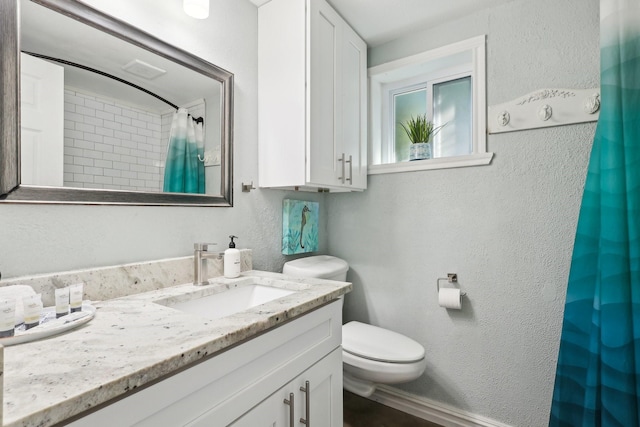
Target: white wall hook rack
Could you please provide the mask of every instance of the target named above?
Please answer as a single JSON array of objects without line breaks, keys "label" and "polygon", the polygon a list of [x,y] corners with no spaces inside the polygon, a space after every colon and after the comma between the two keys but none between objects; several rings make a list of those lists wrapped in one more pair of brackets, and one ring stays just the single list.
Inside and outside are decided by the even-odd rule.
[{"label": "white wall hook rack", "polygon": [[600,88],[592,89],[543,89],[532,92],[526,95],[505,103],[488,106],[487,129],[490,134],[564,125],[594,121],[598,121],[600,105]]}]

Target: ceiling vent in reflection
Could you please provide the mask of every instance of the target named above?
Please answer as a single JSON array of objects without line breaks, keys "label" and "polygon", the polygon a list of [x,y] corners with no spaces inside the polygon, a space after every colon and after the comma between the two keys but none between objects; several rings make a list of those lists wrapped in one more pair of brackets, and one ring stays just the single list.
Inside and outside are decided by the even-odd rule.
[{"label": "ceiling vent in reflection", "polygon": [[143,78],[150,80],[154,79],[166,73],[166,70],[159,68],[139,60],[135,59],[121,68],[130,73]]}]

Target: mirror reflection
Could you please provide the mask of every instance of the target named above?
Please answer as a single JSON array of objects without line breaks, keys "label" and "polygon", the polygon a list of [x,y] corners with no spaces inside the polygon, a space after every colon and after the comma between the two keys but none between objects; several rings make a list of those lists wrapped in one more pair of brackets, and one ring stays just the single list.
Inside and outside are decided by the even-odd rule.
[{"label": "mirror reflection", "polygon": [[232,206],[233,74],[190,53],[166,43],[128,24],[74,0],[19,0],[0,3],[0,15],[3,20],[3,42],[0,48],[1,90],[8,95],[1,98],[0,133],[0,202],[165,205]]},{"label": "mirror reflection", "polygon": [[220,194],[220,83],[200,73],[190,70],[160,56],[29,1],[23,0],[21,5],[21,184],[158,192],[175,192]]}]

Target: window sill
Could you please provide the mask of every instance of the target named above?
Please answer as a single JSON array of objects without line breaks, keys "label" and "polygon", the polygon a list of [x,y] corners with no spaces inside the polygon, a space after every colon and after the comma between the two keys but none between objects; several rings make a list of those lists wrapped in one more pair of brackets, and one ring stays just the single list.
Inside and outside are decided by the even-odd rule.
[{"label": "window sill", "polygon": [[369,165],[368,170],[368,175],[418,171],[425,170],[452,168],[487,165],[490,164],[493,157],[493,153],[479,153],[462,156],[447,157],[424,160],[410,161],[398,163],[394,163],[375,165]]}]

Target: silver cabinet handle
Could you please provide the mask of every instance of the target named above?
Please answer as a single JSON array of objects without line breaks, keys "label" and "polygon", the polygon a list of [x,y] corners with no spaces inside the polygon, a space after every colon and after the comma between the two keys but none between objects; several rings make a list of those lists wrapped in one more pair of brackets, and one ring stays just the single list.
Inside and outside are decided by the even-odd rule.
[{"label": "silver cabinet handle", "polygon": [[308,427],[310,427],[310,385],[309,381],[306,381],[304,387],[300,387],[300,391],[304,392],[305,394],[306,417],[306,419],[302,418],[300,418],[300,422]]},{"label": "silver cabinet handle", "polygon": [[294,402],[294,393],[290,393],[289,395],[289,399],[284,399],[284,404],[289,405],[289,427],[294,427],[295,420],[294,411],[295,413]]},{"label": "silver cabinet handle", "polygon": [[350,182],[351,186],[353,183],[352,177],[353,173],[353,166],[352,155],[349,155],[349,160],[346,161],[346,163],[349,163],[349,178],[345,179]]},{"label": "silver cabinet handle", "polygon": [[339,163],[340,161],[341,163],[342,171],[342,175],[337,179],[340,180],[344,185],[345,181],[345,155],[343,152],[341,157],[337,159]]}]

